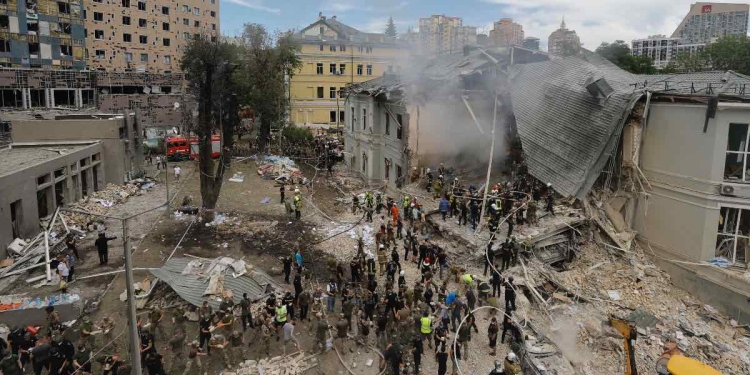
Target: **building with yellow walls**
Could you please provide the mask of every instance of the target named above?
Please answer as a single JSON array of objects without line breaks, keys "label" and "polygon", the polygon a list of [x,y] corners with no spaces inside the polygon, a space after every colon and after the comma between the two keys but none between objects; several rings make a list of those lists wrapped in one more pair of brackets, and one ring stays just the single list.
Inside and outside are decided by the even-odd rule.
[{"label": "building with yellow walls", "polygon": [[294,37],[301,47],[299,55],[303,63],[302,67],[291,79],[289,93],[291,101],[290,122],[299,125],[336,127],[345,124],[344,109],[345,96],[339,92],[348,85],[363,82],[382,76],[386,72],[399,70],[405,59],[406,49],[394,39],[381,33],[365,33],[342,23],[334,16],[328,18],[319,13],[318,20],[296,33]]}]

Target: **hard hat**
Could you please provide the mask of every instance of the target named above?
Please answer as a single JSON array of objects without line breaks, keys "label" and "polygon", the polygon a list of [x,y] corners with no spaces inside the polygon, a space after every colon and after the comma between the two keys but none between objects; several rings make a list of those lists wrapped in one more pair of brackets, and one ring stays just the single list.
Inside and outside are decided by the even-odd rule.
[{"label": "hard hat", "polygon": [[382,249],[384,249],[384,245],[382,244],[380,244],[379,248]]},{"label": "hard hat", "polygon": [[411,207],[415,207],[415,204],[413,203],[410,204]]},{"label": "hard hat", "polygon": [[426,170],[427,173],[430,173],[431,171],[430,167],[429,169],[428,167]]},{"label": "hard hat", "polygon": [[402,270],[400,273],[400,276],[404,276],[405,275],[405,271]]},{"label": "hard hat", "polygon": [[495,205],[494,202],[491,206],[492,209],[497,209],[496,203]]},{"label": "hard hat", "polygon": [[443,175],[439,175],[439,178],[443,178]]},{"label": "hard hat", "polygon": [[300,191],[298,188],[293,191],[296,193],[300,193]]},{"label": "hard hat", "polygon": [[458,181],[458,178],[456,177],[453,179],[456,181]]},{"label": "hard hat", "polygon": [[511,352],[508,353],[507,359],[512,362],[515,362],[517,358],[515,353]]},{"label": "hard hat", "polygon": [[552,186],[552,184],[551,183],[547,183],[547,185],[546,185],[548,188]]},{"label": "hard hat", "polygon": [[440,163],[441,166],[444,166],[444,163]]}]

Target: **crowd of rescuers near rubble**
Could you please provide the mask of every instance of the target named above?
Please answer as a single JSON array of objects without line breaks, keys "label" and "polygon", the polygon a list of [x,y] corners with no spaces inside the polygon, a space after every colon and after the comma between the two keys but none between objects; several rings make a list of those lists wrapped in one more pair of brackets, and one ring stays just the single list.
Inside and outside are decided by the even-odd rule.
[{"label": "crowd of rescuers near rubble", "polygon": [[[507,217],[507,238],[502,244],[488,243],[483,276],[473,275],[451,260],[445,250],[430,240],[423,202],[407,195],[399,202],[379,193],[365,192],[363,201],[354,195],[351,210],[371,223],[378,214],[379,231],[375,234],[376,256],[365,254],[364,238],[359,237],[356,255],[348,265],[334,262],[329,264],[330,279],[326,285],[313,287],[300,251],[282,259],[285,282],[292,284],[294,291],[281,296],[272,295],[257,309],[245,292],[239,304],[225,299],[216,311],[206,302],[199,308],[186,305],[171,307],[168,313],[155,307],[138,321],[141,362],[149,374],[204,374],[210,356],[230,369],[245,361],[249,352],[270,354],[270,342],[279,341],[285,355],[289,346],[308,351],[327,351],[335,344],[339,351],[373,343],[385,355],[378,365],[393,374],[418,373],[425,344],[434,351],[439,375],[446,374],[449,357],[454,375],[458,369],[453,357],[461,361],[472,335],[479,333],[472,312],[478,306],[492,306],[505,311],[500,317],[493,312],[486,336],[491,355],[495,355],[498,336],[504,344],[516,306],[516,292],[512,276],[504,277],[502,272],[516,265],[519,255],[526,256],[529,249],[516,242],[512,234],[514,225],[534,224],[537,220],[537,206],[542,205],[553,216],[553,190],[524,174],[512,173],[519,178],[493,185],[488,195],[487,225],[494,234],[503,219]],[[4,375],[20,374],[31,368],[35,374],[91,374],[95,364],[104,375],[130,374],[126,348],[118,348],[114,333],[124,329],[108,316],[95,323],[85,314],[75,329],[63,325],[57,312],[50,305],[44,327],[12,327],[7,341],[0,342],[3,352],[0,369]],[[434,172],[428,168],[419,185],[436,198],[442,220],[456,220],[458,225],[477,227],[483,196],[473,185],[464,186],[457,178],[445,178],[453,173],[442,165]],[[522,369],[515,353],[509,352],[503,360],[497,360],[490,374],[519,374]],[[309,332],[315,334],[315,348],[302,348],[294,333],[297,322],[308,322]],[[100,227],[100,237],[96,244],[101,264],[107,263],[107,242],[111,240]],[[75,241],[68,241],[68,256],[58,259],[58,265],[79,262]],[[287,199],[281,189],[281,205],[292,201],[298,219],[301,209],[301,190],[295,189],[293,199]],[[198,314],[197,335],[189,335],[187,315],[191,312]],[[418,267],[419,279],[406,281],[404,266]],[[68,266],[68,278],[72,278],[74,266]],[[169,352],[170,364],[165,363],[165,351]],[[332,332],[334,340],[328,341],[327,332]],[[464,316],[467,321],[456,331]]]}]

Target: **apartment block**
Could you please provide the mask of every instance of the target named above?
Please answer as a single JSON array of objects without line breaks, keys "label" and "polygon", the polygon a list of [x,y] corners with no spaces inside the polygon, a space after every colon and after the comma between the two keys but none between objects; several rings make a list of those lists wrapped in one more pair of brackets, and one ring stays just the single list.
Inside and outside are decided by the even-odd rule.
[{"label": "apartment block", "polygon": [[540,50],[540,39],[535,37],[525,37],[523,41],[523,46],[524,48],[537,51]]},{"label": "apartment block", "polygon": [[742,4],[718,3],[703,3],[699,2],[691,5],[690,10],[671,37],[682,39],[685,44],[710,43],[719,38],[731,35],[743,36],[747,35],[748,27],[748,15],[750,11],[750,5],[746,3]]},{"label": "apartment block", "polygon": [[406,62],[406,45],[381,33],[365,33],[340,22],[335,15],[329,18],[319,13],[318,20],[296,33],[293,37],[302,46],[299,55],[303,63],[302,68],[294,75],[289,83],[291,102],[290,121],[296,124],[323,126],[341,126],[344,122],[344,98],[341,92],[347,85],[363,82],[381,76],[386,72],[399,70],[399,65]]},{"label": "apartment block", "polygon": [[577,54],[581,46],[580,38],[574,30],[568,30],[565,23],[564,17],[559,28],[551,33],[548,39],[548,53],[555,55],[564,55]]},{"label": "apartment block", "polygon": [[179,2],[162,0],[87,0],[85,4],[84,21],[86,36],[86,54],[89,69],[123,72],[134,71],[138,72],[169,73],[179,71],[179,63],[185,46],[190,39],[200,36],[215,38],[219,35],[219,0],[179,0]]},{"label": "apartment block", "polygon": [[524,42],[524,33],[522,25],[516,23],[510,18],[504,18],[494,23],[493,30],[490,30],[489,37],[495,46],[509,46],[511,45],[522,46]]},{"label": "apartment block", "polygon": [[418,51],[423,54],[429,54],[429,55],[461,52],[465,45],[477,45],[476,27],[467,26],[463,26],[462,19],[458,17],[448,17],[444,15],[434,15],[428,18],[421,18],[419,21],[419,40]]},{"label": "apartment block", "polygon": [[54,1],[50,0],[5,0],[0,3],[0,66],[9,67],[40,68],[85,69],[84,44],[85,35],[82,14],[82,4],[81,0]]},{"label": "apartment block", "polygon": [[679,54],[686,53],[690,55],[694,55],[703,50],[707,44],[703,43],[685,44],[683,40],[678,38],[670,38],[663,35],[650,36],[646,39],[638,39],[632,41],[631,50],[632,54],[638,56],[646,56],[652,59],[654,67],[661,69],[667,67],[670,63],[674,62]]}]

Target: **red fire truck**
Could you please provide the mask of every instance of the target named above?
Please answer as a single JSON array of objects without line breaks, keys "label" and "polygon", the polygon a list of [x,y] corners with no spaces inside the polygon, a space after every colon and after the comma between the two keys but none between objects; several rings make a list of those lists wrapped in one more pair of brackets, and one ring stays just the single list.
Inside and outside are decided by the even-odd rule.
[{"label": "red fire truck", "polygon": [[[198,138],[192,137],[175,136],[173,137],[168,137],[166,141],[167,157],[171,160],[184,160],[189,159],[194,160],[198,158],[199,152]],[[220,156],[221,146],[221,140],[219,135],[213,135],[211,140],[212,146],[212,151],[211,158],[217,158]]]}]

